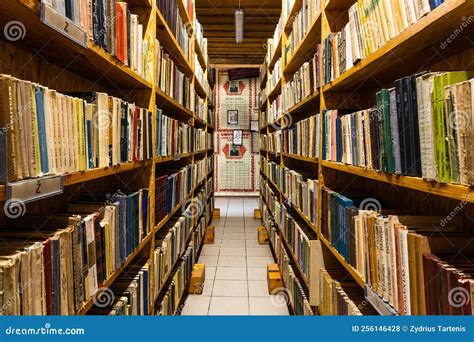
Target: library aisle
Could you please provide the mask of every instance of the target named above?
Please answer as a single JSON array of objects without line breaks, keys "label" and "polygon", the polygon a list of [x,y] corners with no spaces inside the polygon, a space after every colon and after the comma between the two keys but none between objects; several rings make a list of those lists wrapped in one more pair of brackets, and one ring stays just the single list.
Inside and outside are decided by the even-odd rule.
[{"label": "library aisle", "polygon": [[251,197],[217,197],[215,206],[221,209],[221,218],[212,220],[216,230],[215,243],[210,245],[204,245],[198,262],[206,265],[205,270],[205,283],[203,293],[199,295],[189,295],[181,315],[289,315],[288,309],[283,295],[269,295],[266,277],[266,267],[268,263],[274,263],[269,245],[258,245],[257,229],[261,222],[253,218],[253,210],[258,207],[257,198]]}]

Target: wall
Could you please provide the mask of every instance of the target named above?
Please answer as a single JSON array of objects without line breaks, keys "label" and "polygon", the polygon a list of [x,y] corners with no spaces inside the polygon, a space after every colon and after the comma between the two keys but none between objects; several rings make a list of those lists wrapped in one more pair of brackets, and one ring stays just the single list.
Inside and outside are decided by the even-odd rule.
[{"label": "wall", "polygon": [[[258,194],[259,166],[258,132],[251,132],[251,121],[255,119],[258,123],[258,94],[259,84],[258,79],[246,79],[235,81],[229,81],[227,69],[218,69],[217,76],[214,102],[216,106],[215,164],[216,168],[215,185],[216,195],[231,195],[241,196]],[[242,130],[242,146],[232,146],[233,130]]]}]

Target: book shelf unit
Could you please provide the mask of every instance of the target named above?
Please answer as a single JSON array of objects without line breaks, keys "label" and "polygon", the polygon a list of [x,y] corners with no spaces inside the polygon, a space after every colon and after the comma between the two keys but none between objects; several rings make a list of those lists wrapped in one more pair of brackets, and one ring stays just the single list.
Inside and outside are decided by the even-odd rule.
[{"label": "book shelf unit", "polygon": [[[155,155],[157,139],[155,128],[156,107],[160,108],[167,116],[206,132],[206,146],[212,146],[207,133],[214,133],[214,126],[207,122],[208,86],[200,84],[195,74],[194,54],[198,54],[198,59],[208,79],[207,57],[202,51],[195,36],[194,25],[182,0],[178,0],[178,10],[191,40],[190,48],[191,58],[187,58],[154,0],[126,0],[132,12],[138,15],[145,37],[149,36],[153,42],[151,49],[155,50],[155,37],[159,40],[161,46],[167,50],[177,67],[190,79],[191,87],[204,101],[204,119],[199,118],[194,112],[163,92],[157,85],[155,70],[157,66],[156,54],[153,54],[151,77],[146,79],[122,63],[87,37],[85,48],[40,21],[40,0],[5,0],[0,15],[0,23],[3,27],[11,21],[20,21],[26,29],[24,37],[17,41],[0,41],[2,66],[0,72],[22,79],[40,83],[62,92],[101,91],[146,108],[152,113],[152,150]],[[129,186],[149,189],[149,232],[130,255],[125,260],[103,283],[99,284],[99,288],[109,288],[131,265],[150,260],[149,287],[150,295],[153,288],[153,262],[156,233],[165,228],[170,219],[181,210],[184,214],[183,206],[198,198],[196,194],[214,177],[214,165],[176,207],[159,222],[155,221],[155,176],[158,169],[189,165],[211,157],[212,147],[202,150],[170,156],[156,156],[150,159],[72,173],[63,175],[64,192],[58,195],[25,203],[25,213],[46,214],[62,211],[67,203],[77,198],[82,191],[115,192],[120,188]],[[186,247],[193,241],[195,229],[200,218],[204,218],[209,225],[212,220],[212,208],[193,218]],[[94,306],[93,296],[86,301],[84,306],[75,313],[79,315],[86,315]],[[8,200],[7,184],[0,184],[0,201],[4,206]],[[156,314],[154,298],[148,298],[149,315]],[[204,200],[203,206],[213,205],[214,190]],[[3,210],[0,216],[1,225],[11,224]],[[175,272],[180,263],[181,255],[171,268],[168,278]],[[196,252],[196,262],[202,246],[202,238],[201,245]],[[166,289],[163,285],[158,295]]]},{"label": "book shelf unit", "polygon": [[[329,83],[319,88],[286,111],[282,110],[281,116],[273,122],[261,124],[260,135],[267,135],[279,129],[285,129],[286,123],[293,124],[328,109],[357,110],[369,108],[375,104],[375,93],[381,88],[392,85],[396,79],[424,70],[442,71],[471,70],[474,51],[472,40],[457,37],[446,50],[439,48],[444,38],[455,32],[466,19],[466,13],[474,13],[474,2],[466,0],[446,0],[443,4],[420,19],[370,55]],[[474,192],[471,187],[457,184],[448,184],[431,181],[420,178],[386,173],[355,166],[280,152],[276,153],[262,147],[260,154],[269,161],[273,161],[297,171],[314,171],[318,181],[318,198],[321,199],[323,186],[332,189],[356,189],[380,199],[389,206],[403,202],[403,209],[414,209],[422,215],[437,215],[441,212],[449,214],[460,202],[466,205],[465,213],[474,213]],[[330,33],[340,31],[348,21],[348,10],[357,0],[334,0],[322,1],[322,9],[313,20],[304,37],[289,58],[285,61],[285,47],[292,29],[291,24],[301,5],[301,1],[296,0],[283,27],[281,40],[282,64],[281,86],[267,92],[267,100],[260,107],[260,114],[264,115],[270,103],[270,96],[275,97],[300,67],[314,56],[317,44],[321,44]],[[302,211],[286,198],[282,190],[261,171],[263,181],[270,186],[278,200],[292,209],[291,213],[304,221],[308,227],[315,231],[323,246],[341,268],[347,270],[347,275],[365,291],[367,302],[380,314],[393,313],[394,309],[384,301],[369,299],[375,294],[360,274],[339,252],[321,232],[323,206],[320,199],[318,205],[318,225],[311,222]],[[321,126],[319,149],[322,157],[322,130]],[[263,71],[267,74],[271,73],[268,68]],[[261,191],[260,200],[265,203]],[[296,259],[291,262],[298,265]],[[273,215],[267,205],[269,214]],[[293,258],[293,253],[287,253]]]}]

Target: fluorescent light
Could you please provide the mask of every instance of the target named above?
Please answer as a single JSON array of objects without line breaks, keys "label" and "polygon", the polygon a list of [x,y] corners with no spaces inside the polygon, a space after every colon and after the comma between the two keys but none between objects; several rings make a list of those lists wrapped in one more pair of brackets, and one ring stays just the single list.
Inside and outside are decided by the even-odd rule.
[{"label": "fluorescent light", "polygon": [[235,10],[235,29],[236,39],[236,43],[239,44],[243,42],[244,34],[244,14],[243,10],[240,8]]}]

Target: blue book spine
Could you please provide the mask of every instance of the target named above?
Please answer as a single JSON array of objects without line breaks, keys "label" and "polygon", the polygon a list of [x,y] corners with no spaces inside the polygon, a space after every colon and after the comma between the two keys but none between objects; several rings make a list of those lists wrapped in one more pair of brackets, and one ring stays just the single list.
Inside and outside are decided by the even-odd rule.
[{"label": "blue book spine", "polygon": [[47,148],[46,126],[45,122],[44,99],[44,95],[43,88],[39,86],[35,86],[35,94],[37,115],[38,131],[39,146],[40,150],[41,170],[43,174],[49,173],[48,153]]},{"label": "blue book spine", "polygon": [[336,117],[336,142],[336,154],[337,162],[341,162],[342,160],[342,134],[341,121],[340,117]]},{"label": "blue book spine", "polygon": [[95,168],[93,155],[92,142],[92,127],[91,122],[90,120],[86,120],[86,135],[87,143],[88,163],[88,168],[91,169]]}]

